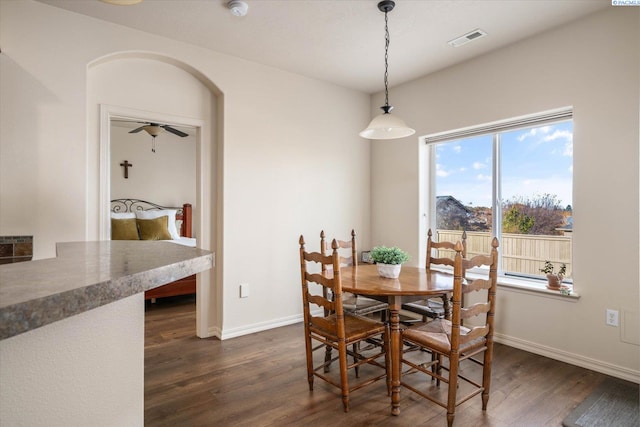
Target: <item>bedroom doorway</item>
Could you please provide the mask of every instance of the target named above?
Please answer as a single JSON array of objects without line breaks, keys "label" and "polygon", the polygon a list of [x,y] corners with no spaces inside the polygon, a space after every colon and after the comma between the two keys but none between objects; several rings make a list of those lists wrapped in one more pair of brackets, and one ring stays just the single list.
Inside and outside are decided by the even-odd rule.
[{"label": "bedroom doorway", "polygon": [[[101,239],[110,239],[110,201],[115,198],[136,198],[167,206],[180,206],[184,203],[191,203],[193,207],[193,222],[194,236],[200,248],[211,248],[211,209],[207,210],[205,206],[211,206],[210,194],[202,191],[209,172],[202,164],[211,151],[210,144],[204,142],[203,133],[207,133],[207,127],[204,121],[139,110],[101,105],[101,179],[100,199],[102,203],[100,226]],[[195,332],[198,337],[209,337],[208,319],[212,309],[210,304],[213,275],[210,270],[197,275],[196,285]],[[172,128],[190,135],[172,143],[167,138],[155,141],[155,148],[150,134],[146,132],[139,139],[137,133],[130,134],[137,122],[170,123]],[[170,175],[166,173],[166,168],[174,168],[179,186],[156,180],[151,177],[154,167],[159,169],[159,174]],[[130,151],[122,151],[121,145],[134,144]],[[170,187],[174,189],[174,194],[167,196],[167,191]],[[193,144],[187,150],[178,144]],[[127,161],[128,167],[119,166]],[[179,155],[175,150],[187,152]],[[177,168],[175,162],[181,163]]]}]

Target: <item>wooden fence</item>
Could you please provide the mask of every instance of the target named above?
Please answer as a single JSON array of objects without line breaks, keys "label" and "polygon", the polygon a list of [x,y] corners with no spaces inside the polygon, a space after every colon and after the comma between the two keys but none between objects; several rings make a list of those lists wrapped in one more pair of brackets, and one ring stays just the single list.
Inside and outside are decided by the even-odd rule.
[{"label": "wooden fence", "polygon": [[[529,275],[543,276],[540,270],[544,265],[544,261],[549,260],[554,264],[557,270],[563,262],[567,266],[565,277],[570,278],[572,273],[572,239],[570,234],[563,236],[514,234],[503,234],[499,249],[502,257],[502,270],[507,273],[512,272]],[[477,254],[488,254],[491,249],[491,234],[487,232],[467,232],[467,257],[473,256]],[[461,241],[462,231],[446,230],[436,230],[437,241]],[[452,252],[448,254],[442,250],[439,256],[453,256]]]}]

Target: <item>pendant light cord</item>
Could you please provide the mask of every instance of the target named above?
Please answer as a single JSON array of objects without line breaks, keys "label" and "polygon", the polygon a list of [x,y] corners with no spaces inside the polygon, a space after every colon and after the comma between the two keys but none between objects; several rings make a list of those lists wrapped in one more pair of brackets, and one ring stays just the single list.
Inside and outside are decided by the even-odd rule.
[{"label": "pendant light cord", "polygon": [[389,106],[388,95],[388,52],[390,41],[388,26],[388,13],[389,12],[385,11],[385,71],[384,75],[385,97],[385,106],[387,107]]}]

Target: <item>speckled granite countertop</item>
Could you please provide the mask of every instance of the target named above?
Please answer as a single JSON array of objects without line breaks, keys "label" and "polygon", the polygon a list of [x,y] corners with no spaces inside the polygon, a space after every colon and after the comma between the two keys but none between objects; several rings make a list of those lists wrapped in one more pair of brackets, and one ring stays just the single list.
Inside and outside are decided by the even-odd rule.
[{"label": "speckled granite countertop", "polygon": [[90,242],[57,243],[57,258],[0,265],[0,340],[8,338],[48,324],[174,281],[211,268],[213,263],[213,254],[209,251],[166,242],[144,241],[102,241]]}]

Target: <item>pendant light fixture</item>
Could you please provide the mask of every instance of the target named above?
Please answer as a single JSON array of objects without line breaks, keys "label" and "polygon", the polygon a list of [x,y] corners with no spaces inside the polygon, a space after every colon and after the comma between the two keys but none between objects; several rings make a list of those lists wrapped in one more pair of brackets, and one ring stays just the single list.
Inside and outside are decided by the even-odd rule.
[{"label": "pendant light fixture", "polygon": [[391,113],[393,106],[389,105],[388,98],[388,57],[389,39],[390,41],[388,26],[388,12],[392,11],[395,6],[395,2],[391,0],[383,0],[378,3],[378,9],[385,14],[385,70],[384,75],[385,97],[385,105],[381,107],[383,114],[376,116],[370,123],[368,127],[359,134],[362,137],[369,139],[395,139],[413,135],[416,131],[408,127],[404,121]]}]

